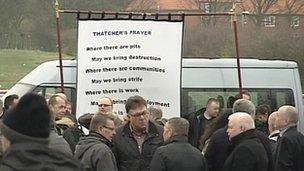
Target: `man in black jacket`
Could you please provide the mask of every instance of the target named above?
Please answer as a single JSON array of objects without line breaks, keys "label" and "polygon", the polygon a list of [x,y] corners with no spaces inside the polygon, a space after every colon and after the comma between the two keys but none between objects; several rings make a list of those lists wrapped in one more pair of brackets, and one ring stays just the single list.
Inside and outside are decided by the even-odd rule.
[{"label": "man in black jacket", "polygon": [[231,143],[235,146],[234,149],[225,162],[223,169],[225,171],[267,171],[268,165],[268,159],[266,151],[264,147],[260,141],[257,137],[255,133],[255,129],[254,120],[246,113],[242,112],[238,112],[229,116],[229,120],[227,132]]},{"label": "man in black jacket", "polygon": [[158,148],[155,153],[152,160],[151,165],[150,171],[174,171],[178,170],[201,171],[207,171],[208,169],[207,165],[205,161],[204,157],[200,151],[188,143],[187,139],[189,124],[187,120],[182,118],[172,118],[164,125],[164,131],[163,135],[166,145]]},{"label": "man in black jacket", "polygon": [[128,123],[118,128],[117,129],[113,141],[114,144],[113,149],[117,162],[118,166],[118,170],[123,171],[145,171],[149,170],[150,163],[153,155],[156,149],[163,144],[163,136],[162,138],[163,131],[162,127],[149,121],[149,113],[147,109],[147,104],[145,99],[140,96],[135,95],[127,99],[125,107],[128,115],[129,121]]},{"label": "man in black jacket", "polygon": [[204,131],[207,125],[211,123],[211,121],[219,115],[220,105],[218,100],[214,98],[210,98],[207,103],[206,106],[206,108],[203,108],[197,111],[189,116],[189,124],[190,124],[189,128],[189,132],[188,136],[189,140],[189,143],[198,148],[199,144],[200,137],[204,134]]},{"label": "man in black jacket", "polygon": [[298,121],[299,115],[296,107],[286,105],[279,108],[277,115],[277,120],[276,118],[275,124],[280,131],[277,147],[276,151],[275,160],[276,171],[304,171],[304,137],[301,133],[297,131],[296,125]]},{"label": "man in black jacket", "polygon": [[100,115],[98,114],[93,116],[91,121],[89,134],[85,137],[82,137],[76,146],[75,154],[75,158],[79,160],[83,163],[85,169],[95,171],[105,171],[103,170],[112,171],[117,171],[117,166],[115,158],[113,153],[110,148],[112,144],[111,143],[112,139],[115,134],[115,128],[114,119],[106,115]]}]

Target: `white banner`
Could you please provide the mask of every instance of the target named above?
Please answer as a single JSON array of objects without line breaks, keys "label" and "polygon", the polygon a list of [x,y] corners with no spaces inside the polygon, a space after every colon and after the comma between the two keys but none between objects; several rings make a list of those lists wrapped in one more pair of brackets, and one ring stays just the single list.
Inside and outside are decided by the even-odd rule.
[{"label": "white banner", "polygon": [[125,102],[129,96],[139,95],[147,100],[148,105],[160,105],[163,111],[163,117],[168,118],[175,116],[180,116],[181,65],[182,40],[183,22],[118,20],[103,20],[99,21],[93,20],[80,20],[78,23],[78,30],[77,93],[77,117],[86,113],[96,113],[98,109],[97,103],[100,98],[106,96],[114,100],[114,111],[120,115],[125,114]]}]

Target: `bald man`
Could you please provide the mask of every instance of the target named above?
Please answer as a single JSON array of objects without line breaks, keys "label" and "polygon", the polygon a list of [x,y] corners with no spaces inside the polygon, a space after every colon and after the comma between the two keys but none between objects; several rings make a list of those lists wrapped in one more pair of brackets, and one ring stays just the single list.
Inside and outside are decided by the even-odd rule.
[{"label": "bald man", "polygon": [[296,127],[299,117],[298,111],[295,107],[287,105],[283,105],[285,106],[280,107],[278,111],[277,116],[275,123],[276,127],[280,130],[280,138],[279,138],[275,155],[275,163],[276,171],[302,171],[304,168],[304,137],[301,133],[297,131],[297,127]]},{"label": "bald man", "polygon": [[[110,115],[113,115],[114,119],[115,126],[118,127],[124,123],[122,121],[114,111],[113,113],[113,100],[109,97],[102,97],[98,102],[98,112],[97,110],[96,114]],[[91,120],[94,115],[93,113],[86,113],[79,117],[78,121],[80,124],[81,125],[88,129],[89,129]]]},{"label": "bald man", "polygon": [[99,112],[104,113],[102,114],[106,114],[110,112],[113,112],[113,103],[112,99],[111,99],[108,97],[102,97],[98,102]]},{"label": "bald man", "polygon": [[229,116],[228,121],[229,119],[227,132],[228,132],[229,139],[234,146],[234,149],[225,162],[223,169],[225,171],[267,171],[268,165],[268,157],[265,148],[256,135],[254,121],[252,117],[246,113],[242,112],[238,112]]},{"label": "bald man", "polygon": [[274,156],[275,154],[275,152],[277,144],[277,140],[280,132],[277,127],[276,128],[275,122],[277,118],[278,114],[277,113],[279,112],[273,112],[273,114],[272,112],[268,118],[268,127],[269,133],[270,133],[268,137],[270,141],[271,146],[273,154]]}]

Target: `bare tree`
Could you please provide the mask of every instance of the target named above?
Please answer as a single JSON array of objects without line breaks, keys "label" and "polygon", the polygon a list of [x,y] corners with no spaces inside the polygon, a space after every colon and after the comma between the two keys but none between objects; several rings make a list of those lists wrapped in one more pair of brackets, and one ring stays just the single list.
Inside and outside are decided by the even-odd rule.
[{"label": "bare tree", "polygon": [[249,3],[243,3],[240,5],[243,11],[248,11],[255,15],[253,16],[255,17],[250,17],[253,21],[256,26],[259,27],[261,26],[264,20],[265,14],[267,14],[270,9],[275,5],[276,0],[249,0]]},{"label": "bare tree", "polygon": [[286,1],[285,4],[285,9],[286,9],[288,14],[296,14],[300,12],[302,9],[304,12],[304,1],[302,0],[284,0]]}]

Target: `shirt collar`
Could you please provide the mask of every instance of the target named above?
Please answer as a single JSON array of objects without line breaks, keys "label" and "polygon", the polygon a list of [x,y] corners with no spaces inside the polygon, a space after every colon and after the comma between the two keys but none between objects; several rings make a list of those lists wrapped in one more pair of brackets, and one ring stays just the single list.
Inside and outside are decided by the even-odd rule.
[{"label": "shirt collar", "polygon": [[136,135],[140,135],[147,134],[148,133],[149,125],[147,127],[142,133],[141,131],[141,134],[136,133],[133,129],[131,123],[129,125],[131,133]]},{"label": "shirt collar", "polygon": [[280,134],[279,133],[280,137],[282,137],[284,133],[285,133],[288,128],[289,127],[286,128],[279,132],[281,133]]},{"label": "shirt collar", "polygon": [[268,137],[270,138],[275,135],[277,134],[277,137],[280,132],[279,130],[274,130],[276,131],[271,132],[269,136]]},{"label": "shirt collar", "polygon": [[212,117],[205,112],[204,113],[204,117],[208,120],[212,119]]},{"label": "shirt collar", "polygon": [[197,118],[199,120],[205,118],[207,120],[209,120],[213,118],[207,114],[206,115],[206,111],[205,113],[198,115]]}]

